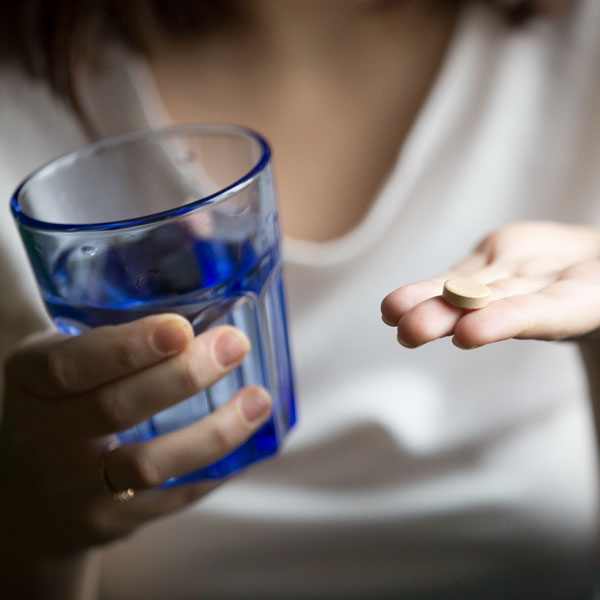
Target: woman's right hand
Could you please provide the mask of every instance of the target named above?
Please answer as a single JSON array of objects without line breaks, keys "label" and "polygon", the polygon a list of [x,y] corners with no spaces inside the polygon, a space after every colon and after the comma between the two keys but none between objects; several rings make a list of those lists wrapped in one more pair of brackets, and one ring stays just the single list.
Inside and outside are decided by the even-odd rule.
[{"label": "woman's right hand", "polygon": [[[247,338],[233,327],[217,327],[194,338],[190,323],[176,315],[157,315],[122,325],[102,327],[72,338],[53,332],[25,340],[6,362],[4,413],[0,427],[0,523],[2,554],[39,561],[78,554],[91,546],[123,536],[149,520],[173,512],[211,491],[216,485],[213,481],[161,489],[156,487],[168,480],[211,464],[239,446],[268,419],[272,402],[263,388],[245,387],[214,413],[182,429],[143,443],[130,443],[111,449],[116,434],[211,385],[240,364],[250,348]],[[135,489],[135,496],[130,502],[116,502],[99,475],[100,464],[104,467],[104,479],[113,490]]]}]

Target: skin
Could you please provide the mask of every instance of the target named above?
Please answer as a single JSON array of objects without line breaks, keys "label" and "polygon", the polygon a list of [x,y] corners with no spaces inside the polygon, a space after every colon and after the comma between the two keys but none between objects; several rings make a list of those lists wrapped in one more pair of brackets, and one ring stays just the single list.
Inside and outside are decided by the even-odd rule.
[{"label": "skin", "polygon": [[362,220],[390,169],[394,166],[400,147],[429,92],[450,41],[459,7],[457,1],[415,0],[392,2],[350,2],[346,0],[240,0],[240,9],[247,15],[244,25],[215,36],[180,38],[160,31],[157,24],[151,44],[150,65],[164,105],[174,122],[219,121],[241,123],[262,132],[274,148],[274,167],[277,180],[280,222],[287,236],[321,242],[345,234]]},{"label": "skin", "polygon": [[[2,597],[85,598],[91,555],[87,548],[127,535],[145,522],[182,508],[211,491],[217,484],[211,482],[165,489],[155,488],[170,478],[207,466],[239,446],[265,422],[271,411],[271,400],[266,391],[257,387],[245,387],[213,414],[193,424],[149,442],[124,445],[106,453],[114,441],[114,432],[126,428],[208,387],[240,364],[250,348],[247,338],[233,327],[218,327],[194,338],[190,323],[176,315],[158,315],[116,327],[102,327],[73,338],[50,332],[25,339],[6,361],[5,407],[0,438],[0,479],[3,483],[0,521],[3,543],[0,547],[0,561],[3,567],[0,589]],[[136,489],[135,501],[117,504],[100,479],[98,467],[105,460],[105,479],[114,490]]]},{"label": "skin", "polygon": [[[146,522],[182,508],[210,492],[214,484],[201,484],[162,490],[155,487],[169,478],[204,466],[235,449],[268,418],[271,400],[255,388],[246,388],[213,415],[185,429],[145,444],[132,444],[108,452],[116,432],[208,386],[240,363],[248,349],[246,340],[240,353],[228,367],[216,361],[216,343],[232,328],[217,328],[192,339],[190,325],[175,315],[163,315],[120,326],[99,328],[73,339],[43,330],[39,316],[33,307],[12,318],[3,317],[0,353],[5,360],[4,411],[0,425],[0,528],[2,532],[0,597],[93,599],[96,589],[93,548],[128,534]],[[457,2],[401,1],[381,12],[379,2],[289,0],[284,11],[281,0],[265,0],[246,4],[258,8],[243,35],[224,32],[196,43],[172,39],[156,29],[150,62],[166,106],[176,120],[225,120],[247,124],[266,133],[278,150],[277,168],[284,230],[297,238],[324,240],[342,235],[358,223],[368,209],[435,78],[453,31]],[[600,234],[597,229],[534,223],[508,227],[493,234],[452,272],[491,283],[493,300],[486,309],[469,314],[444,304],[439,297],[444,276],[398,288],[383,301],[382,314],[398,331],[400,343],[413,347],[451,334],[462,347],[475,347],[510,337],[583,340],[587,365],[599,364],[594,333],[599,326]],[[97,470],[104,459],[106,478],[114,489],[136,489],[135,501],[117,504],[101,483]],[[161,351],[155,335],[166,321],[180,328]],[[252,419],[244,414],[243,402],[257,404],[265,402]],[[307,104],[294,104],[299,97],[311,98]],[[365,83],[356,89],[354,78]]]},{"label": "skin", "polygon": [[[443,337],[452,336],[453,343],[460,348],[471,349],[510,338],[546,340],[584,340],[592,346],[600,321],[600,229],[592,227],[540,222],[528,222],[507,226],[486,237],[473,252],[450,271],[433,278],[400,287],[383,300],[381,307],[383,320],[397,329],[398,342],[410,349]],[[456,276],[479,280],[489,286],[492,300],[484,309],[471,311],[454,307],[441,298],[442,282]]]},{"label": "skin", "polygon": [[[382,319],[388,325],[395,328],[398,342],[407,348],[413,349],[443,337],[451,337],[453,344],[460,349],[469,350],[511,338],[553,341],[566,340],[577,342],[586,370],[596,429],[600,431],[600,306],[600,228],[544,222],[524,222],[503,227],[484,238],[471,254],[449,271],[436,277],[400,287],[385,297],[381,305]],[[474,279],[487,284],[491,292],[491,302],[483,309],[471,311],[453,307],[442,299],[441,292],[444,281],[456,276]]]}]

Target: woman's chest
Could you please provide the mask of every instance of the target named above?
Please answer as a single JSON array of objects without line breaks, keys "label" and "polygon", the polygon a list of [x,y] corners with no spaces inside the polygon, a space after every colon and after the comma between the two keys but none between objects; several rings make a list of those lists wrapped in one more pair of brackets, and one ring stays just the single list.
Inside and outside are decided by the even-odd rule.
[{"label": "woman's chest", "polygon": [[437,19],[418,17],[422,35],[410,31],[408,21],[381,38],[371,36],[357,41],[348,40],[320,54],[291,59],[265,58],[245,70],[236,70],[239,65],[216,67],[224,52],[216,52],[211,60],[210,52],[190,49],[186,52],[173,51],[171,46],[165,46],[151,62],[152,72],[167,111],[175,122],[221,121],[238,123],[257,130],[268,139],[272,147],[282,226],[285,233],[293,238],[322,241],[339,237],[358,225],[368,211],[396,160],[400,148],[432,85],[444,56],[453,27],[453,11]]}]

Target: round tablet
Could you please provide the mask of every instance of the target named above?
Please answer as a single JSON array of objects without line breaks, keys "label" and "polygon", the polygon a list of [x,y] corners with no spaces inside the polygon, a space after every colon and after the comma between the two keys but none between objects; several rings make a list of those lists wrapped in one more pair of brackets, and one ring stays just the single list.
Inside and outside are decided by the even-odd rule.
[{"label": "round tablet", "polygon": [[488,287],[482,283],[475,280],[460,278],[448,279],[444,284],[442,296],[447,302],[456,307],[468,309],[479,309],[484,307],[488,304],[490,297],[490,291]]}]

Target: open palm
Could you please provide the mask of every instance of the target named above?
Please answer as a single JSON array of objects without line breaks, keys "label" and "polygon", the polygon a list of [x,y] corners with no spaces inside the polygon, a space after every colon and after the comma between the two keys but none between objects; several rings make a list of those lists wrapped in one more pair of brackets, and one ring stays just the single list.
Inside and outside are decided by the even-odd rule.
[{"label": "open palm", "polygon": [[[452,335],[454,343],[459,347],[472,348],[509,338],[554,340],[579,338],[590,335],[600,328],[600,228],[545,222],[524,222],[503,227],[485,238],[472,254],[450,271],[437,277],[398,288],[383,300],[381,308],[384,321],[398,328],[398,341],[407,347],[416,347],[438,338]],[[474,279],[487,284],[491,292],[491,302],[484,309],[469,311],[449,305],[440,296],[445,279],[459,276]]]}]

